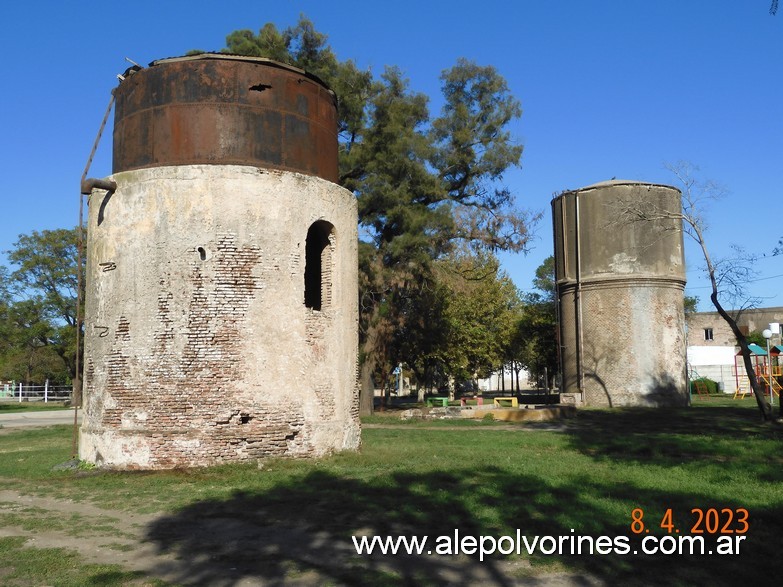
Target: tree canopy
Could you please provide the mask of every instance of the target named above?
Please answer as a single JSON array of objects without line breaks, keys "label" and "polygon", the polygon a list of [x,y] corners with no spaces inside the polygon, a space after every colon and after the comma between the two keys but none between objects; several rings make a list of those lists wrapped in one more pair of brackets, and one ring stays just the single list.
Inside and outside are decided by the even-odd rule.
[{"label": "tree canopy", "polygon": [[[241,29],[228,35],[224,52],[266,57],[297,66],[323,79],[338,95],[339,182],[357,196],[360,230],[360,280],[363,413],[371,411],[373,379],[384,378],[399,358],[392,355],[395,333],[413,329],[423,315],[436,314],[436,262],[461,249],[480,256],[502,250],[523,251],[528,243],[530,227],[538,218],[516,207],[514,195],[503,182],[506,171],[519,166],[523,148],[510,133],[510,124],[521,116],[521,106],[498,71],[493,66],[481,66],[463,58],[440,75],[444,107],[437,116],[431,115],[428,96],[413,90],[401,69],[389,66],[377,77],[369,70],[360,70],[353,60],[340,61],[310,20],[302,16],[296,26],[280,30],[269,22],[256,33]],[[438,338],[431,325],[408,341]],[[412,361],[427,348],[407,349]]]},{"label": "tree canopy", "polygon": [[558,364],[556,294],[554,256],[548,256],[536,270],[533,285],[534,291],[523,296],[523,302],[509,344],[507,355],[508,361],[514,365],[528,370],[530,374],[539,384],[549,388],[551,379],[557,374]]},{"label": "tree canopy", "polygon": [[509,338],[520,301],[516,287],[507,275],[500,270],[499,262],[494,256],[457,254],[439,261],[436,268],[437,288],[441,297],[441,328],[443,343],[429,358],[436,364],[440,364],[442,372],[457,381],[468,380],[485,377],[502,366],[504,345]]},{"label": "tree canopy", "polygon": [[75,376],[76,362],[77,254],[77,230],[58,229],[32,232],[28,235],[20,235],[12,250],[6,252],[14,269],[11,273],[4,267],[0,268],[0,279],[4,283],[0,292],[0,378],[42,383],[47,379],[63,384]]},{"label": "tree canopy", "polygon": [[[461,59],[440,74],[443,106],[438,114],[431,113],[429,97],[412,89],[402,69],[387,66],[379,75],[359,68],[353,60],[339,60],[323,35],[303,16],[296,25],[282,30],[268,22],[257,33],[238,29],[227,36],[224,52],[270,58],[305,70],[323,80],[338,95],[339,183],[357,196],[360,231],[360,322],[364,410],[371,409],[374,382],[380,383],[398,362],[410,364],[422,379],[434,371],[447,378],[470,378],[501,366],[503,350],[515,319],[510,312],[520,300],[508,277],[500,272],[495,251],[525,251],[531,227],[539,218],[516,207],[514,195],[504,183],[505,173],[519,165],[523,147],[511,136],[510,125],[521,116],[521,106],[496,68]],[[7,255],[13,271],[2,268],[0,291],[0,377],[33,380],[48,378],[63,382],[76,376],[77,231],[61,229],[22,234]]]}]

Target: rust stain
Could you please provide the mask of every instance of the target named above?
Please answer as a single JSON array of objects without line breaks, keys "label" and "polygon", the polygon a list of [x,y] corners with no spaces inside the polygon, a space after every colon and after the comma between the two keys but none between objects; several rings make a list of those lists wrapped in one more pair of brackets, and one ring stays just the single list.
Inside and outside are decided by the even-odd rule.
[{"label": "rust stain", "polygon": [[294,171],[337,182],[337,117],[335,96],[323,83],[299,70],[267,60],[208,55],[197,58],[159,60],[124,80],[115,91],[116,103],[114,130],[113,173],[155,166],[201,164],[236,164]]}]

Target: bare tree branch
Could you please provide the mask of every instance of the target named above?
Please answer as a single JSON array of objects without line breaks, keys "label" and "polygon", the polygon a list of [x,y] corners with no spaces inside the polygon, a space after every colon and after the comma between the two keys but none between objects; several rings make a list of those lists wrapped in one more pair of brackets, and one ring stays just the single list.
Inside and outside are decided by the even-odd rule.
[{"label": "bare tree branch", "polygon": [[[708,205],[722,198],[726,193],[726,188],[712,181],[698,181],[696,174],[698,168],[686,161],[664,166],[675,176],[682,195],[681,208],[677,210],[670,209],[638,192],[632,199],[613,204],[613,223],[652,222],[662,223],[661,229],[666,231],[666,224],[676,220],[681,223],[683,232],[696,242],[702,254],[711,289],[710,299],[719,314],[730,327],[741,350],[744,366],[762,416],[766,420],[772,420],[772,411],[751,362],[747,339],[738,326],[737,321],[743,310],[758,304],[760,299],[748,297],[745,288],[746,284],[756,276],[753,267],[756,256],[747,254],[740,247],[735,247],[735,255],[726,259],[714,260],[710,255],[705,235],[707,229],[706,212]],[[724,302],[734,306],[733,312],[724,308]]]}]

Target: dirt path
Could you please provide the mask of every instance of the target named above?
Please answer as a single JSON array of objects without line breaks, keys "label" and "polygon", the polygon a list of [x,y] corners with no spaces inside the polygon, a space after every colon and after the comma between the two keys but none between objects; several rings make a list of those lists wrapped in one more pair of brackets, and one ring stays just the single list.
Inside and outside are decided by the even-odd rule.
[{"label": "dirt path", "polygon": [[28,538],[27,546],[42,548],[65,548],[78,551],[88,563],[105,564],[118,564],[128,570],[141,571],[158,577],[158,569],[177,566],[173,556],[157,552],[156,546],[143,540],[146,526],[154,520],[156,516],[106,510],[89,504],[28,495],[6,490],[0,492],[0,514],[10,514],[18,520],[18,525],[0,527],[0,537],[21,536]]},{"label": "dirt path", "polygon": [[400,584],[418,584],[421,576],[428,585],[545,585],[549,586],[594,585],[599,583],[582,576],[554,575],[530,578],[529,562],[521,557],[480,561],[464,556],[358,556],[350,539],[309,528],[265,523],[262,514],[244,511],[214,510],[203,515],[139,514],[100,508],[90,504],[22,494],[6,490],[0,492],[0,515],[11,523],[0,527],[0,537],[19,536],[27,538],[27,547],[76,549],[88,563],[112,564],[175,584],[226,587],[249,587],[275,585],[371,584],[394,573],[402,577]]}]

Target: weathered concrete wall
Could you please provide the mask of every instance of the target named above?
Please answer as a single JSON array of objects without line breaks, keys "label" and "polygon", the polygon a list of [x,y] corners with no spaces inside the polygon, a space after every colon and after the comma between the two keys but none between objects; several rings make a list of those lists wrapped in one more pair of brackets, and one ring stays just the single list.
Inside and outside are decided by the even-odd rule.
[{"label": "weathered concrete wall", "polygon": [[677,212],[680,208],[680,191],[667,186],[618,181],[605,183],[562,194],[553,201],[556,272],[558,291],[563,392],[581,394],[583,403],[589,406],[642,406],[683,405],[687,403],[685,326],[683,300],[685,272],[681,226],[674,220],[633,222],[621,221],[619,212],[641,202]]},{"label": "weathered concrete wall", "polygon": [[[585,285],[582,290],[582,381],[583,401],[586,406],[646,406],[685,405],[687,401],[686,364],[682,288],[627,282]],[[560,298],[563,339],[564,388],[567,393],[579,392],[579,377],[577,349],[575,289],[563,290]]]},{"label": "weathered concrete wall", "polygon": [[[716,347],[724,346],[737,347],[736,338],[725,320],[716,312],[698,312],[688,315],[689,344]],[[760,332],[767,328],[770,322],[783,323],[783,307],[771,307],[767,308],[753,308],[745,309],[740,312],[731,309],[729,313],[734,316],[741,331],[746,335],[752,332]],[[705,332],[708,328],[711,332],[712,338],[708,339]],[[777,341],[773,339],[773,344]]]},{"label": "weathered concrete wall", "polygon": [[[357,367],[357,215],[354,195],[330,182],[297,173],[231,165],[188,165],[142,169],[113,175],[118,187],[114,194],[95,190],[89,201],[84,388],[84,418],[79,455],[87,461],[124,468],[163,468],[204,465],[270,456],[315,456],[359,446]],[[322,220],[321,227],[333,227],[321,256],[321,310],[305,306],[305,265],[308,228]]]}]

